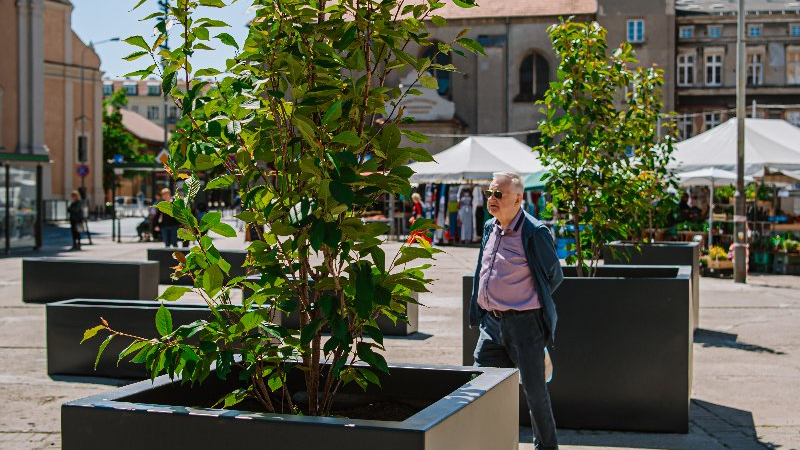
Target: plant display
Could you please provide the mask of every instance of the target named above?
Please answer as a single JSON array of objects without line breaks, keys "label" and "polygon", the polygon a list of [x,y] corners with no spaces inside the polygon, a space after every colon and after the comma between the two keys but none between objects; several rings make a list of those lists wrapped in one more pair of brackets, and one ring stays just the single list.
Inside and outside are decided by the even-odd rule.
[{"label": "plant display", "polygon": [[[255,282],[240,277],[224,282],[231,265],[221,258],[210,233],[231,237],[237,234],[216,212],[209,212],[199,221],[191,214],[190,203],[201,187],[195,174],[184,176],[184,195],[157,208],[181,222],[180,238],[195,243],[188,255],[175,252],[175,276],[191,276],[194,287],[170,286],[159,298],[171,302],[191,291],[201,296],[210,307],[210,318],[174,328],[169,311],[162,305],[155,318],[159,337],[131,336],[106,321],[86,331],[84,339],[107,332],[100,354],[112,338],[133,340],[118,357],[145,364],[153,377],[163,372],[189,383],[200,383],[214,371],[219,378],[237,376],[244,384],[219,401],[225,408],[254,398],[265,411],[321,416],[331,414],[334,396],[343,384],[355,383],[364,388],[381,382],[376,372],[389,370],[381,353],[384,338],[375,321],[381,316],[401,321],[414,292],[427,292],[426,265],[412,265],[437,253],[420,234],[433,224],[422,218],[412,225],[412,245],[403,245],[395,256],[387,256],[381,246],[388,227],[380,223],[365,223],[359,217],[383,195],[410,195],[408,160],[431,161],[432,157],[422,148],[400,146],[402,135],[415,142],[425,142],[423,134],[399,129],[398,122],[407,121],[398,105],[403,96],[420,94],[415,85],[436,89],[437,82],[428,70],[455,71],[454,66],[435,64],[436,58],[416,58],[409,49],[434,45],[439,53],[483,52],[479,44],[458,34],[450,42],[434,44],[426,30],[426,19],[440,27],[445,21],[434,13],[444,5],[434,0],[407,3],[396,1],[254,0],[251,10],[255,12],[246,41],[240,42],[219,29],[228,25],[200,12],[227,6],[224,0],[171,0],[168,14],[154,13],[146,18],[157,22],[158,37],[152,43],[137,35],[124,40],[138,49],[126,59],[143,58],[153,63],[132,75],[146,77],[156,73],[184,115],[171,146],[167,171],[177,177],[181,168],[195,172],[218,168],[224,173],[204,186],[208,190],[237,186],[242,199],[242,211],[237,217],[258,234],[249,246],[245,267],[260,278]],[[195,68],[191,63],[193,54],[217,47],[232,52],[224,68]],[[386,84],[389,73],[411,71],[419,83],[395,88]],[[278,312],[300,314],[300,329],[288,329],[275,321]],[[285,381],[291,372],[302,374],[304,391],[291,393]],[[183,44],[171,51],[156,49],[169,36],[179,36]],[[250,292],[239,305],[231,301],[231,290],[243,288]],[[157,1],[139,0],[136,6],[155,5]],[[468,8],[472,1],[460,0],[455,3]],[[380,117],[394,117],[393,121],[376,121]]]},{"label": "plant display", "polygon": [[728,258],[728,254],[726,250],[722,247],[718,246],[712,246],[709,251],[709,256],[708,254],[709,259],[714,261],[727,260]]},{"label": "plant display", "polygon": [[794,253],[798,252],[799,249],[800,251],[800,241],[799,241],[792,239],[788,239],[783,242],[783,249],[790,253]]},{"label": "plant display", "polygon": [[634,68],[637,63],[631,45],[625,42],[609,56],[606,41],[606,30],[596,23],[576,23],[567,21],[552,26],[548,29],[553,48],[560,61],[557,71],[558,80],[552,83],[541,103],[546,119],[539,124],[542,144],[537,148],[543,164],[550,168],[548,186],[552,196],[552,203],[548,209],[557,211],[564,221],[573,225],[576,253],[568,258],[568,262],[577,264],[578,276],[592,275],[605,243],[614,240],[642,237],[675,206],[665,201],[673,196],[667,190],[676,183],[666,167],[673,149],[671,135],[659,136],[659,116],[663,107],[661,88],[664,82],[662,71],[654,68]]}]

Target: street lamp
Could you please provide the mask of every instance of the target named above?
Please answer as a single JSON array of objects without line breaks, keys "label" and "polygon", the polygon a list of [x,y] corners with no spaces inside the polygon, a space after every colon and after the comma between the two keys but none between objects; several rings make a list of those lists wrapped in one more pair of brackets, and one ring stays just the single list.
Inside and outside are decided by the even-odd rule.
[{"label": "street lamp", "polygon": [[746,247],[747,241],[746,202],[744,180],[744,171],[745,119],[746,113],[745,106],[746,84],[745,44],[744,40],[746,11],[745,0],[738,0],[737,25],[737,39],[736,54],[737,58],[736,101],[737,133],[737,177],[734,210],[734,282],[739,283],[746,283]]},{"label": "street lamp", "polygon": [[[111,42],[116,42],[120,40],[119,36],[104,40],[95,43],[89,42],[88,46],[84,47],[81,53],[80,73],[81,87],[80,91],[81,95],[81,114],[80,118],[81,122],[81,134],[78,140],[78,160],[80,163],[84,163],[88,161],[88,143],[85,134],[85,122],[86,118],[85,111],[85,98],[84,94],[85,88],[85,62],[84,64],[86,50],[90,48],[94,49],[95,46]],[[82,200],[85,200],[85,176],[81,176],[81,192]]]}]

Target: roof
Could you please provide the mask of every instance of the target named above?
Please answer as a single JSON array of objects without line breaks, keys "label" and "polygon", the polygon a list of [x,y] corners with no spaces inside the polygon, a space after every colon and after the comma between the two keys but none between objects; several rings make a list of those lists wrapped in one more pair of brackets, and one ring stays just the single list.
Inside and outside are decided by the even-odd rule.
[{"label": "roof", "polygon": [[137,113],[126,109],[121,109],[122,121],[123,126],[132,134],[141,141],[155,142],[160,143],[164,141],[164,129]]},{"label": "roof", "polygon": [[511,17],[565,16],[583,14],[593,14],[597,12],[598,8],[597,0],[478,0],[479,6],[471,8],[462,8],[449,1],[443,8],[436,10],[433,14],[449,19],[469,19]]},{"label": "roof", "polygon": [[[738,7],[738,1],[734,0],[676,0],[675,5],[676,11],[680,13],[691,14],[695,13],[728,14],[736,14]],[[764,14],[790,12],[800,12],[800,1],[796,0],[747,0],[745,8],[749,13]]]}]

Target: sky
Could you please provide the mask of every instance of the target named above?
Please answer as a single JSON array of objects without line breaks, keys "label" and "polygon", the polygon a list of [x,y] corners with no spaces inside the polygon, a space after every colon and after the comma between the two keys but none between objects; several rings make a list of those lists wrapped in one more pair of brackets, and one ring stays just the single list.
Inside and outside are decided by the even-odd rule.
[{"label": "sky", "polygon": [[[74,6],[72,17],[72,28],[84,42],[98,42],[117,37],[122,39],[135,35],[140,35],[151,44],[154,40],[153,29],[156,18],[144,23],[138,20],[157,10],[157,0],[148,0],[134,12],[129,11],[139,0],[71,0]],[[105,72],[105,77],[121,77],[127,73],[147,67],[148,61],[144,57],[132,62],[126,61],[122,58],[135,51],[135,47],[121,41],[98,44],[95,49],[101,59],[101,70]],[[230,33],[241,46],[247,34],[246,22],[254,15],[246,12],[251,2],[239,1],[225,8],[203,8],[203,15],[226,22],[232,26],[226,29],[218,28],[212,31]],[[212,45],[217,51],[199,51],[191,60],[194,69],[209,67],[224,69],[225,59],[232,57],[235,50],[212,39]],[[170,37],[170,45],[173,49],[180,42],[176,39]]]}]

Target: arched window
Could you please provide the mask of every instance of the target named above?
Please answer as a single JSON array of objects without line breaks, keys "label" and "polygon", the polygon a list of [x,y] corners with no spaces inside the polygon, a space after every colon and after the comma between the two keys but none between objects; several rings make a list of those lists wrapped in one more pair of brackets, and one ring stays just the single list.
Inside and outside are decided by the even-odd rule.
[{"label": "arched window", "polygon": [[[451,72],[434,69],[429,70],[437,80],[438,84],[438,94],[448,99],[452,98],[451,85]],[[422,53],[422,57],[431,59],[433,64],[446,65],[451,64],[451,55],[440,53],[436,54],[437,50],[437,44],[435,43],[432,45],[427,47]],[[436,53],[435,59],[433,58]]]},{"label": "arched window", "polygon": [[514,101],[534,101],[543,98],[549,86],[550,76],[549,66],[547,60],[541,55],[537,53],[531,53],[523,59],[519,69],[519,92]]}]

